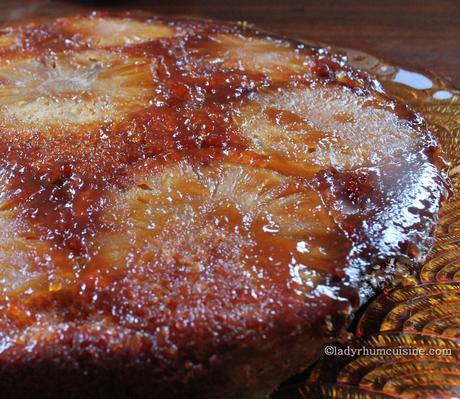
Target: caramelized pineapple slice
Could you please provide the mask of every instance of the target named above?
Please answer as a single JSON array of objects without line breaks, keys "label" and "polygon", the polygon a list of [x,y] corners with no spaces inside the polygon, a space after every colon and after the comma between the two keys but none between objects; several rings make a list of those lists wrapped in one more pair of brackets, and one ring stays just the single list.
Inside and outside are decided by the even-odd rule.
[{"label": "caramelized pineapple slice", "polygon": [[48,131],[57,127],[78,126],[97,123],[101,124],[119,120],[127,115],[148,105],[153,85],[148,61],[120,55],[99,50],[68,54],[46,55],[36,59],[31,58],[0,66],[0,124],[16,130],[37,130]]},{"label": "caramelized pineapple slice", "polygon": [[51,246],[46,242],[41,240],[25,226],[19,222],[17,217],[18,211],[14,200],[7,199],[4,192],[0,201],[0,296],[11,294],[15,292],[21,292],[33,287],[36,283],[46,278],[48,272],[47,268],[51,266],[51,256],[53,253]]},{"label": "caramelized pineapple slice", "polygon": [[382,162],[396,160],[413,147],[417,133],[406,120],[400,119],[391,111],[373,106],[367,97],[357,95],[338,87],[330,87],[319,86],[305,89],[284,89],[274,93],[261,93],[246,101],[243,106],[234,113],[234,119],[242,134],[248,138],[253,149],[259,153],[270,155],[276,154],[300,163],[312,163],[326,168],[331,166],[339,170],[353,169],[358,167],[377,165]]},{"label": "caramelized pineapple slice", "polygon": [[1,241],[0,246],[0,294],[7,294],[19,290],[23,287],[29,288],[35,281],[39,280],[46,275],[45,266],[49,263],[47,258],[51,253],[51,249],[46,243],[30,237],[18,235],[15,224],[2,214],[0,221],[0,237]]},{"label": "caramelized pineapple slice", "polygon": [[176,34],[176,28],[167,25],[160,22],[144,22],[138,21],[128,18],[95,17],[88,18],[61,19],[60,24],[65,32],[76,34],[77,40],[81,40],[92,46],[97,47],[101,47],[120,46],[139,43],[146,42],[158,39],[171,37]]},{"label": "caramelized pineapple slice", "polygon": [[0,49],[8,48],[14,46],[18,38],[16,34],[11,31],[12,32],[6,31],[0,31]]},{"label": "caramelized pineapple slice", "polygon": [[213,63],[222,65],[223,68],[234,68],[243,71],[264,74],[275,80],[287,79],[290,75],[306,73],[312,64],[311,57],[294,48],[292,44],[278,40],[255,37],[249,37],[224,34],[218,34],[210,37],[210,43],[206,49],[208,61]]},{"label": "caramelized pineapple slice", "polygon": [[[106,229],[94,245],[98,249],[97,265],[103,264],[111,270],[144,269],[144,278],[158,278],[175,270],[172,282],[180,275],[191,276],[207,276],[203,284],[222,284],[225,279],[237,281],[236,285],[246,284],[261,294],[270,283],[291,286],[298,293],[313,290],[323,274],[331,273],[343,263],[349,249],[349,243],[322,206],[319,198],[303,179],[287,177],[266,169],[224,163],[210,166],[193,166],[184,161],[149,176],[140,177],[135,188],[115,196],[102,219]],[[187,289],[194,289],[192,283]]]}]

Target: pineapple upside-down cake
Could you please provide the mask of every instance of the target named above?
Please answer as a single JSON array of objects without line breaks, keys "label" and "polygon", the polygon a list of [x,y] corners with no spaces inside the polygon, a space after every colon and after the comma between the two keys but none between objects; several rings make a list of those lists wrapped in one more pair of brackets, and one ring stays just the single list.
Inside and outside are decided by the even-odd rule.
[{"label": "pineapple upside-down cake", "polygon": [[95,13],[1,29],[0,39],[0,396],[47,397],[258,398],[266,396],[284,379],[308,366],[318,357],[326,343],[343,338],[356,308],[384,282],[390,280],[400,265],[413,266],[428,253],[445,185],[440,149],[421,116],[386,95],[376,79],[350,66],[343,55],[262,33],[245,25],[196,20]]}]

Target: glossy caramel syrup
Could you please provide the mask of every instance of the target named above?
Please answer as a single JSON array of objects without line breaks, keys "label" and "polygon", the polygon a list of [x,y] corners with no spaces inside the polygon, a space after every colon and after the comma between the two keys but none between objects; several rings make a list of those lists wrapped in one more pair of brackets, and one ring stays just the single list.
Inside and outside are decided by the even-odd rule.
[{"label": "glossy caramel syrup", "polygon": [[439,147],[420,115],[387,96],[376,79],[348,65],[345,56],[267,35],[242,26],[199,21],[130,18],[124,15],[93,14],[3,30],[0,35],[0,107],[3,244],[2,313],[3,349],[0,355],[6,362],[24,361],[50,350],[53,357],[68,353],[93,357],[96,362],[105,360],[101,353],[116,353],[119,348],[179,364],[183,359],[206,359],[215,348],[237,347],[239,342],[257,346],[286,334],[298,334],[315,326],[315,336],[335,335],[363,296],[372,292],[371,269],[384,266],[391,257],[417,262],[427,254],[445,186]]}]

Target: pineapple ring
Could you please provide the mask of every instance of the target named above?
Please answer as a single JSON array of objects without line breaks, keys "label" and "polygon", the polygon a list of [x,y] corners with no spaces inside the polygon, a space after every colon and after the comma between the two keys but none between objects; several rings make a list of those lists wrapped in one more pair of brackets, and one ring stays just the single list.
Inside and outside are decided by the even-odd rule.
[{"label": "pineapple ring", "polygon": [[151,98],[153,87],[149,61],[110,53],[106,51],[101,50],[78,53],[51,55],[36,59],[31,58],[0,66],[0,111],[1,117],[0,124],[10,128],[27,130],[33,128],[44,131],[59,127],[63,128],[72,125],[87,125],[117,121],[134,111],[145,108]]},{"label": "pineapple ring", "polygon": [[40,281],[46,276],[52,253],[52,249],[50,244],[40,239],[18,223],[17,216],[17,210],[15,206],[15,201],[2,198],[0,205],[0,294],[6,294],[24,290],[30,288],[35,285],[35,282]]},{"label": "pineapple ring", "polygon": [[301,52],[297,52],[291,44],[279,41],[271,41],[266,39],[249,37],[237,36],[225,34],[218,34],[210,37],[211,40],[206,49],[210,63],[220,64],[225,68],[234,68],[244,71],[249,71],[255,73],[261,73],[269,77],[274,80],[282,80],[287,78],[293,74],[301,74],[306,72],[312,64],[311,57]]},{"label": "pineapple ring", "polygon": [[148,23],[125,18],[92,17],[83,19],[79,18],[62,20],[63,30],[69,33],[76,34],[78,38],[94,46],[103,47],[116,46],[134,44],[165,38],[173,37],[176,33],[176,28],[168,26],[158,22],[154,22]]},{"label": "pineapple ring", "polygon": [[183,161],[151,176],[139,178],[136,187],[124,193],[117,194],[103,215],[103,223],[109,231],[102,233],[96,241],[97,255],[94,260],[96,265],[104,265],[109,270],[132,270],[140,269],[153,270],[156,275],[172,270],[182,270],[210,275],[233,274],[227,278],[245,278],[259,271],[248,284],[261,284],[257,289],[263,290],[264,280],[261,275],[281,275],[282,284],[294,284],[295,293],[306,293],[315,287],[314,281],[320,280],[323,272],[328,273],[334,265],[339,266],[344,261],[350,245],[323,206],[317,194],[302,178],[284,176],[271,170],[225,163],[206,166],[193,166]]},{"label": "pineapple ring", "polygon": [[354,94],[341,88],[313,87],[315,88],[282,90],[274,93],[260,93],[246,103],[234,113],[234,119],[244,137],[248,137],[253,149],[262,154],[277,154],[299,163],[309,162],[326,168],[331,166],[339,170],[353,169],[357,167],[377,165],[381,162],[390,158],[396,160],[402,155],[402,151],[410,150],[416,142],[417,131],[406,120],[400,119],[391,111],[374,107],[368,103],[368,98]]},{"label": "pineapple ring", "polygon": [[17,37],[14,33],[1,33],[0,36],[0,48],[7,48],[13,46],[16,42],[18,38]]}]

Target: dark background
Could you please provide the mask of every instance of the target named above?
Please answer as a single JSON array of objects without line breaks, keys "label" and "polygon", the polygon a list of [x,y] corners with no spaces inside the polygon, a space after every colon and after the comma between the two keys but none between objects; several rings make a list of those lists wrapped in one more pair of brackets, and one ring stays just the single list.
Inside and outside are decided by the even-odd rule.
[{"label": "dark background", "polygon": [[23,0],[0,0],[0,20],[14,20],[33,17],[35,15],[51,15],[72,12],[77,8],[90,9],[100,8],[119,9],[147,9],[157,13],[195,15],[230,20],[246,20],[268,30],[296,38],[322,42],[339,46],[359,49],[384,58],[406,67],[429,70],[451,81],[456,87],[460,88],[460,0],[320,0],[316,1],[302,0],[171,0],[89,1]]}]

